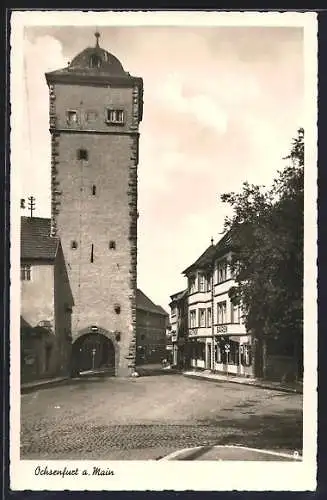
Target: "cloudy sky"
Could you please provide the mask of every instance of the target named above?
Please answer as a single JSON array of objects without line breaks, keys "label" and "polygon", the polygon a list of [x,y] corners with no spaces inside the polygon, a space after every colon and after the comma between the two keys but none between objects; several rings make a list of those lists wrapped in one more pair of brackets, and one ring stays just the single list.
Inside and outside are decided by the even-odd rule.
[{"label": "cloudy sky", "polygon": [[[287,154],[291,140],[299,126],[303,125],[304,74],[303,53],[303,33],[301,28],[255,27],[101,27],[100,45],[118,57],[127,71],[144,79],[144,118],[141,126],[139,176],[139,227],[138,284],[151,299],[167,308],[171,294],[184,288],[185,282],[181,272],[197,258],[210,243],[211,236],[216,241],[220,236],[227,207],[218,200],[221,193],[239,189],[244,181],[268,185],[283,164],[282,157]],[[64,67],[79,51],[94,44],[95,26],[78,27],[69,26],[43,27],[26,27],[24,41],[24,118],[23,139],[24,161],[21,174],[22,196],[35,195],[37,216],[50,217],[50,136],[48,130],[48,93],[44,72]]]}]

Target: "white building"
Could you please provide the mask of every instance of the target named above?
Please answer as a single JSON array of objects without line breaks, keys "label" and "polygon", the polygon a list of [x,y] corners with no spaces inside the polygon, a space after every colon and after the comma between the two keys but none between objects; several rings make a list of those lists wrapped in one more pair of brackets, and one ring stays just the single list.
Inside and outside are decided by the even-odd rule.
[{"label": "white building", "polygon": [[242,376],[253,376],[253,371],[251,349],[251,336],[247,333],[242,318],[240,307],[233,304],[228,293],[235,284],[230,266],[232,251],[230,233],[226,233],[216,245],[212,243],[198,259],[182,273],[188,278],[188,337],[190,364],[193,368],[205,369]]}]

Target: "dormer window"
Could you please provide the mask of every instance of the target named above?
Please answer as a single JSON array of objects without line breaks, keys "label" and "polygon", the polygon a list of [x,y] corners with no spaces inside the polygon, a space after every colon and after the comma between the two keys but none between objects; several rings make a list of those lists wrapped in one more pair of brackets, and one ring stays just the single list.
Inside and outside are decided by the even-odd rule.
[{"label": "dormer window", "polygon": [[90,67],[93,68],[100,68],[102,63],[101,59],[97,54],[93,54],[90,58]]},{"label": "dormer window", "polygon": [[124,112],[123,110],[111,109],[108,108],[106,111],[106,122],[110,124],[124,124]]}]

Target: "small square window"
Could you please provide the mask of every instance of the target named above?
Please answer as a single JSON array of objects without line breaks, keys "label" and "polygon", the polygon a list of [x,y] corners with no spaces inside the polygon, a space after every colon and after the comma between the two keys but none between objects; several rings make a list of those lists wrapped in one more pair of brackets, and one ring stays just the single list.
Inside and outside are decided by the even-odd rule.
[{"label": "small square window", "polygon": [[68,125],[73,125],[77,124],[77,111],[73,110],[68,110],[66,114],[67,120]]},{"label": "small square window", "polygon": [[71,243],[71,249],[77,249],[78,245],[76,240],[73,240]]},{"label": "small square window", "polygon": [[78,149],[77,154],[78,161],[79,160],[86,160],[87,162],[88,158],[88,151],[85,149]]},{"label": "small square window", "polygon": [[116,249],[116,242],[113,240],[112,239],[109,243],[109,249]]},{"label": "small square window", "polygon": [[21,280],[24,281],[30,281],[31,279],[31,265],[22,265],[21,268]]},{"label": "small square window", "polygon": [[112,124],[124,124],[124,112],[123,110],[111,109],[107,109],[106,112],[106,122]]}]

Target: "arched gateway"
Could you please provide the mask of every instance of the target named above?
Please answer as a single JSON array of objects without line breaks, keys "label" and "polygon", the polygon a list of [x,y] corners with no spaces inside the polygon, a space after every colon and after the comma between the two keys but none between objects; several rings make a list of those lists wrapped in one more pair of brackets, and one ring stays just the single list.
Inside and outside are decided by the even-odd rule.
[{"label": "arched gateway", "polygon": [[117,337],[117,333],[108,331],[100,327],[90,326],[80,331],[74,339],[72,351],[72,361],[73,375],[87,371],[93,371],[104,370],[113,375],[116,375],[116,362],[119,358]]}]

